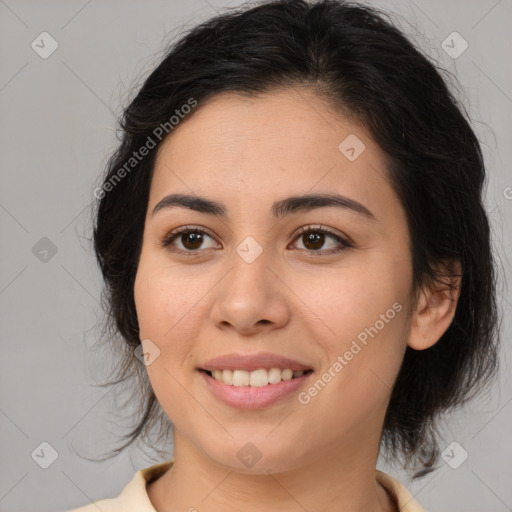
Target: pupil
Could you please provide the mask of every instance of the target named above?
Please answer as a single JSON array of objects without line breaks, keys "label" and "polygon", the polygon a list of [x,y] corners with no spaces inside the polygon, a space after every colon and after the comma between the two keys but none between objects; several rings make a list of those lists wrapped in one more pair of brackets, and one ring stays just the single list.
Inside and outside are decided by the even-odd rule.
[{"label": "pupil", "polygon": [[[184,234],[182,240],[182,243],[184,239],[186,242],[184,242],[184,246],[190,249],[194,249],[200,246],[200,245],[202,241],[202,236],[200,233],[194,232],[190,232],[192,233]],[[187,240],[191,240],[191,244],[187,242],[189,241]],[[192,245],[192,247],[189,246]]]},{"label": "pupil", "polygon": [[[324,240],[323,240],[325,235],[320,233],[310,233],[306,235],[307,243],[303,244],[308,248],[313,249],[320,249],[323,244]],[[308,243],[312,243],[314,247],[308,247]]]}]

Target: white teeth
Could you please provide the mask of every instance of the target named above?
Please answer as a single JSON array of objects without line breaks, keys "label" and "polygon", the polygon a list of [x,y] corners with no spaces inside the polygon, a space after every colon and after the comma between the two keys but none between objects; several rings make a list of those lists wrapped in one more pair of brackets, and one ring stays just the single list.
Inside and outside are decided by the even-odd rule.
[{"label": "white teeth", "polygon": [[281,381],[281,370],[277,368],[273,368],[269,370],[268,382],[273,384],[277,383]]},{"label": "white teeth", "polygon": [[236,386],[248,386],[250,381],[250,377],[249,372],[240,370],[234,370],[233,373],[233,385]]},{"label": "white teeth", "polygon": [[306,372],[302,371],[294,371],[290,369],[286,369],[272,368],[268,371],[262,368],[250,372],[243,370],[213,370],[212,375],[213,378],[228,385],[239,386],[261,387],[270,384],[274,384],[278,383],[282,380],[290,380],[295,377],[300,377]]},{"label": "white teeth", "polygon": [[[234,372],[231,370],[213,370],[212,375],[216,380],[221,381],[229,385],[233,385],[234,376]],[[237,379],[237,383],[240,379],[238,375]]]},{"label": "white teeth", "polygon": [[[249,385],[253,387],[260,387],[264,386],[268,384],[268,373],[266,369],[259,369],[249,373]],[[248,372],[243,372],[246,373]]]},{"label": "white teeth", "polygon": [[290,369],[284,369],[282,372],[282,379],[285,380],[291,380],[293,376],[293,371]]},{"label": "white teeth", "polygon": [[219,380],[222,379],[224,383],[228,384],[229,385],[233,385],[233,373],[235,373],[231,370],[223,370],[225,371],[220,371],[220,375],[221,373]]}]

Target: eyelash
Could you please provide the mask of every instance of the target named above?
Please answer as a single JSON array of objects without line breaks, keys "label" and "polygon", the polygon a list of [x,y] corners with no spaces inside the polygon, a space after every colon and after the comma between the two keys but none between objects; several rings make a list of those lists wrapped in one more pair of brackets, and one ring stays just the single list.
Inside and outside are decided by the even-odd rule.
[{"label": "eyelash", "polygon": [[[301,227],[293,240],[296,240],[305,234],[314,233],[322,233],[326,234],[338,242],[342,247],[325,251],[319,250],[314,250],[302,249],[300,250],[308,252],[312,255],[317,255],[334,254],[342,252],[353,247],[352,243],[346,240],[329,230],[319,225],[312,226],[311,225]],[[187,233],[194,233],[205,234],[213,239],[213,237],[205,230],[198,226],[184,226],[169,233],[163,238],[159,245],[167,249],[172,252],[180,252],[188,257],[195,257],[201,250],[185,250],[178,249],[172,246],[173,241],[180,235]]]}]

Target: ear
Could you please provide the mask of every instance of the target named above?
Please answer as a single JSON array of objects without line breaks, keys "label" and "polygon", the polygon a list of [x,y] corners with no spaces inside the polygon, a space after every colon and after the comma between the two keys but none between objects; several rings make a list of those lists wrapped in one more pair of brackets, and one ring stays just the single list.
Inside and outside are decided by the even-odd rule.
[{"label": "ear", "polygon": [[448,284],[441,285],[437,283],[422,289],[415,310],[412,315],[408,345],[415,350],[424,350],[434,345],[446,331],[454,318],[460,292],[462,274],[460,262],[456,261],[443,268],[443,281]]}]

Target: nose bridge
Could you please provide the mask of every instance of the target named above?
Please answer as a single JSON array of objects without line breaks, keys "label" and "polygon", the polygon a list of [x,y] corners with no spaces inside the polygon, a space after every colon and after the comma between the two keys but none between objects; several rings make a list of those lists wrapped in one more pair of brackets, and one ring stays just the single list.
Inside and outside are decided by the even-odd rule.
[{"label": "nose bridge", "polygon": [[261,243],[252,236],[246,236],[235,248],[233,252],[231,261],[232,267],[232,280],[231,284],[233,289],[238,293],[244,294],[244,284],[250,288],[246,292],[251,292],[255,298],[257,294],[262,295],[267,295],[272,291],[269,289],[268,274],[272,275],[269,268],[272,266],[272,251],[271,246],[261,241]]},{"label": "nose bridge", "polygon": [[285,295],[280,287],[280,281],[276,278],[272,260],[273,251],[269,245],[260,244],[255,237],[248,236],[233,249],[230,256],[229,267],[231,269],[220,285],[215,296],[215,303],[212,309],[212,319],[218,326],[229,324],[238,330],[246,332],[260,328],[264,325],[282,326],[288,319],[288,308]]}]

